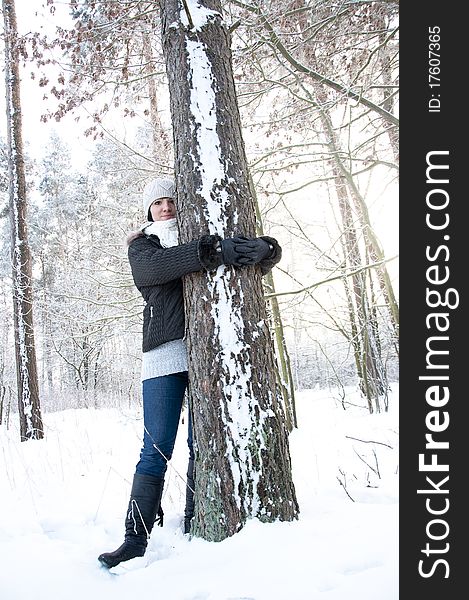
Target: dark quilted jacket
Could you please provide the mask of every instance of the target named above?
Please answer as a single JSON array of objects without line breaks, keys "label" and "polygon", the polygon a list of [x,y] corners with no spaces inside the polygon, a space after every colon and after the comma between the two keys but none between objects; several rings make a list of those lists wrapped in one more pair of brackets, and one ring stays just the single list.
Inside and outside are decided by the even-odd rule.
[{"label": "dark quilted jacket", "polygon": [[[143,352],[147,352],[166,342],[183,338],[185,331],[182,279],[183,275],[204,269],[211,270],[217,268],[221,263],[221,255],[214,247],[221,238],[209,234],[189,243],[167,248],[162,247],[157,236],[140,233],[131,238],[128,249],[128,256],[135,285],[145,300],[143,315]],[[274,246],[273,255],[260,263],[262,275],[266,273],[281,259],[281,249],[275,239],[265,236],[263,238]]]},{"label": "dark quilted jacket", "polygon": [[147,352],[163,343],[184,337],[184,315],[182,281],[182,275],[201,270],[204,268],[211,269],[218,267],[221,261],[215,249],[215,244],[219,240],[218,236],[204,236],[198,240],[166,249],[162,247],[157,236],[142,234],[131,241],[127,251],[134,281],[145,301],[143,316],[143,352]]}]

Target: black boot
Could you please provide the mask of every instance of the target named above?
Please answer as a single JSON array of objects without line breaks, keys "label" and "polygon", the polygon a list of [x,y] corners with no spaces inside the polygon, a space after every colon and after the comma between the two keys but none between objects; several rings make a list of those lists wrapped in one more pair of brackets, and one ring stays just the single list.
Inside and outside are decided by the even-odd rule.
[{"label": "black boot", "polygon": [[194,491],[195,487],[194,464],[194,459],[190,457],[188,465],[186,487],[186,501],[185,505],[184,526],[184,533],[186,534],[190,533],[191,521],[194,515]]},{"label": "black boot", "polygon": [[163,489],[164,480],[156,477],[135,473],[125,522],[125,541],[118,549],[113,552],[101,554],[98,558],[102,565],[108,568],[112,568],[122,562],[144,555],[155,519],[159,511]]}]

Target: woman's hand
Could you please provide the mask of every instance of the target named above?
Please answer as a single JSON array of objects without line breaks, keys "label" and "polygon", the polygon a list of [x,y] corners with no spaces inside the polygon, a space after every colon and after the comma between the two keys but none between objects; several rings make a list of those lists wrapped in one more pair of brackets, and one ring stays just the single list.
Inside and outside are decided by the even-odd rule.
[{"label": "woman's hand", "polygon": [[213,246],[211,241],[215,236],[206,236],[201,238],[200,243],[199,256],[202,264],[209,270],[216,268],[221,264],[231,265],[239,267],[259,264],[263,275],[267,272],[281,259],[281,248],[277,241],[273,238],[266,236],[258,238],[250,238],[243,236],[239,236],[223,239],[219,238]]},{"label": "woman's hand", "polygon": [[274,249],[273,245],[261,238],[237,238],[244,241],[238,247],[238,251],[240,254],[242,259],[249,262],[243,264],[256,264],[271,256]]},{"label": "woman's hand", "polygon": [[224,265],[242,266],[255,264],[255,262],[250,254],[248,245],[251,241],[249,239],[242,236],[236,236],[238,237],[228,238],[220,241],[220,245],[217,249],[221,254],[222,261]]}]

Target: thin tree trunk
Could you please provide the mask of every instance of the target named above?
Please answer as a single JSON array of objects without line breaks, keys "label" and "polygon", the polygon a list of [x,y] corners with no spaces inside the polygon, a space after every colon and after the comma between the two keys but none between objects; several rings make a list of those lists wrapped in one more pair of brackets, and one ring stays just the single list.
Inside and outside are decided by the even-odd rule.
[{"label": "thin tree trunk", "polygon": [[[362,227],[366,252],[372,260],[379,261],[384,259],[384,254],[374,233],[366,205],[352,177],[339,157],[340,146],[329,115],[324,109],[320,107],[320,117],[327,138],[331,156],[330,162],[336,188],[343,225],[346,259],[354,269],[360,266],[361,260],[355,220]],[[352,276],[353,286],[353,298],[357,319],[355,324],[358,328],[357,333],[360,341],[361,367],[358,371],[361,389],[368,401],[370,412],[373,412],[373,399],[376,410],[380,412],[380,397],[384,396],[385,405],[387,406],[388,381],[381,357],[377,323],[373,321],[364,273],[357,273]],[[378,270],[378,281],[391,317],[391,321],[395,332],[397,345],[398,327],[398,311],[392,290],[392,285],[384,263]],[[321,107],[326,103],[322,92],[318,91]],[[351,198],[355,209],[356,220],[353,216]]]},{"label": "thin tree trunk", "polygon": [[[389,313],[394,333],[394,341],[397,353],[399,352],[399,309],[390,277],[384,259],[384,252],[375,233],[371,223],[367,206],[351,174],[341,159],[341,148],[329,114],[323,107],[327,105],[327,99],[322,92],[318,90],[320,116],[324,131],[326,135],[332,158],[330,162],[336,181],[347,183],[347,203],[350,195],[354,205],[358,220],[362,228],[366,246],[371,262],[382,263],[376,268],[378,282],[387,308]],[[339,188],[344,184],[340,183]]]},{"label": "thin tree trunk", "polygon": [[[279,363],[278,375],[280,388],[283,399],[287,425],[289,432],[298,427],[295,398],[295,393],[292,375],[290,358],[287,347],[278,300],[275,296],[270,299],[272,314],[272,318],[278,358]],[[266,286],[270,293],[275,293],[275,288],[272,273],[266,274]]]},{"label": "thin tree trunk", "polygon": [[[370,311],[365,272],[360,272],[352,275],[352,287],[353,293],[349,299],[349,306],[352,329],[352,338],[354,347],[355,359],[361,364],[357,370],[360,381],[360,388],[367,400],[370,412],[380,411],[380,397],[387,394],[387,381],[383,379],[383,375],[381,367],[381,357],[379,353],[379,344],[375,339],[377,334]],[[346,261],[355,270],[362,264],[356,230],[346,184],[334,162],[331,166],[335,177],[336,188],[343,225],[343,244]]]},{"label": "thin tree trunk", "polygon": [[152,143],[153,157],[156,164],[161,164],[162,160],[167,158],[170,153],[170,141],[162,125],[158,110],[157,90],[156,81],[152,75],[154,71],[154,59],[151,44],[150,34],[144,31],[142,35],[143,50],[146,66],[145,71],[147,78],[147,84],[150,108],[149,113],[152,130]]},{"label": "thin tree trunk", "polygon": [[[389,47],[385,43],[385,35],[383,32],[379,37],[380,43],[383,47],[383,51],[380,55],[380,60],[382,71],[383,85],[384,83],[383,94],[383,99],[382,106],[390,114],[394,114],[394,90],[393,86],[394,82],[392,75],[393,66],[392,66]],[[396,162],[399,163],[399,127],[384,120],[382,121],[388,132],[390,142]],[[386,25],[384,16],[378,22],[384,32]]]},{"label": "thin tree trunk", "polygon": [[28,241],[26,213],[27,206],[22,137],[21,106],[20,95],[18,38],[14,0],[2,0],[4,21],[6,102],[8,137],[9,194],[11,225],[13,297],[18,399],[21,441],[43,438],[43,427],[40,409],[37,369],[34,340],[33,317],[33,301],[31,279],[31,256]]},{"label": "thin tree trunk", "polygon": [[[264,284],[268,294],[272,294],[270,301],[270,306],[272,314],[272,323],[274,332],[279,368],[276,369],[277,373],[277,379],[282,395],[286,418],[287,427],[289,432],[298,427],[295,399],[295,393],[292,374],[290,358],[286,342],[281,314],[278,300],[275,294],[275,283],[271,270],[264,278]],[[258,236],[264,235],[262,219],[258,200],[252,176],[249,173],[249,180],[252,190],[254,190],[254,200],[256,216],[256,230]]]},{"label": "thin tree trunk", "polygon": [[41,261],[42,295],[41,317],[42,327],[42,349],[43,353],[42,368],[42,374],[43,390],[47,390],[46,397],[51,398],[53,394],[53,362],[52,345],[51,341],[52,337],[52,323],[49,314],[51,299],[49,292],[52,288],[48,270],[46,264],[46,259],[45,252],[41,249],[40,263]]},{"label": "thin tree trunk", "polygon": [[[347,181],[349,191],[362,227],[367,250],[369,254],[371,262],[382,264],[376,268],[376,273],[378,281],[389,315],[394,334],[394,345],[399,356],[399,307],[395,296],[393,287],[390,276],[384,261],[385,257],[384,252],[372,226],[367,206],[365,201],[354,181],[352,176],[339,158],[339,150],[336,143],[330,144],[335,150],[335,161],[339,168],[343,178]],[[331,141],[335,139],[330,128],[329,132]]]},{"label": "thin tree trunk", "polygon": [[[0,384],[0,426],[2,425],[3,421],[3,414],[4,400],[6,393],[6,387],[2,384]],[[3,381],[3,376],[2,379]]]},{"label": "thin tree trunk", "polygon": [[[185,277],[186,318],[192,405],[196,446],[196,492],[194,534],[213,541],[221,540],[240,530],[249,518],[256,517],[263,521],[290,520],[297,518],[298,508],[292,477],[287,430],[276,383],[274,353],[270,336],[260,273],[257,267],[235,269],[222,266],[215,272]],[[188,241],[209,233],[225,237],[236,234],[255,235],[255,214],[232,72],[229,31],[221,17],[221,3],[217,0],[184,3],[185,11],[177,0],[161,0],[163,45],[169,82],[175,151],[178,219],[182,241]]]}]

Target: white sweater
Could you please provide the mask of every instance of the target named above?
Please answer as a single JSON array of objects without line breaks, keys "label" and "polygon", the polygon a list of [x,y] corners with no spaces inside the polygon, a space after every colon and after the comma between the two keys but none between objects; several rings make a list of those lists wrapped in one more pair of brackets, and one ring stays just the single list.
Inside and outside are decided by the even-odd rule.
[{"label": "white sweater", "polygon": [[153,378],[180,372],[188,370],[186,346],[184,340],[180,339],[165,343],[147,352],[144,352],[142,356],[142,381]]}]

